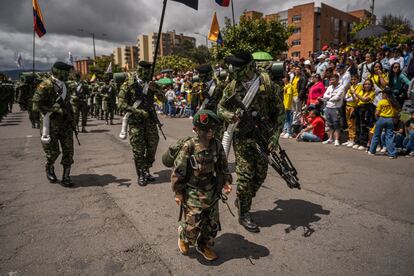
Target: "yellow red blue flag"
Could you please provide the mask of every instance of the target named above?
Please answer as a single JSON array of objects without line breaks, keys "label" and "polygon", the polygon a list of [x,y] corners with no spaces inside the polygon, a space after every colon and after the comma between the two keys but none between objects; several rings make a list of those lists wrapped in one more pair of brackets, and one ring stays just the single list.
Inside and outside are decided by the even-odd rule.
[{"label": "yellow red blue flag", "polygon": [[34,29],[35,31],[39,37],[39,38],[43,36],[46,32],[45,26],[41,11],[40,7],[37,1],[38,0],[33,0],[33,7],[34,25]]},{"label": "yellow red blue flag", "polygon": [[215,12],[213,16],[213,18],[210,30],[208,37],[208,39],[220,45],[224,42],[223,41],[220,30],[219,24],[217,19],[216,12]]}]

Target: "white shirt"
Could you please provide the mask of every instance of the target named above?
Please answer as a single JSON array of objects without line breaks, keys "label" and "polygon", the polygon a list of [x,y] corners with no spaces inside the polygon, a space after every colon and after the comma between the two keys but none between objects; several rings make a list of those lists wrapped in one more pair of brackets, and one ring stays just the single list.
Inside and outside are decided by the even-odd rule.
[{"label": "white shirt", "polygon": [[171,90],[169,90],[165,93],[165,97],[166,97],[168,101],[174,101],[176,97],[175,98],[175,93],[174,91],[170,89]]},{"label": "white shirt", "polygon": [[350,83],[351,79],[351,75],[349,71],[346,71],[342,76],[341,74],[339,81],[339,85],[343,86],[345,90],[347,88]]},{"label": "white shirt", "polygon": [[370,75],[373,68],[373,62],[368,64],[365,62],[358,66],[358,74],[360,74],[362,67],[361,82],[361,83],[365,82],[365,81],[369,76]]},{"label": "white shirt", "polygon": [[324,94],[323,98],[326,102],[326,107],[329,108],[340,108],[342,107],[345,89],[342,85],[339,84],[335,87],[332,85],[329,86]]},{"label": "white shirt", "polygon": [[399,63],[400,65],[401,71],[404,67],[404,58],[402,57],[398,57],[400,58],[393,58],[389,59],[389,62],[391,66],[395,63]]}]

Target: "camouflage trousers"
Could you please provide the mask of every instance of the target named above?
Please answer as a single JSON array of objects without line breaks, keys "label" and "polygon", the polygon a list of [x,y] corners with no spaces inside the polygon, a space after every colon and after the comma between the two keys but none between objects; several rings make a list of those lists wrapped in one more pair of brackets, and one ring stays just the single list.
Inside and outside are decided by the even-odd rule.
[{"label": "camouflage trousers", "polygon": [[155,160],[155,156],[156,152],[158,146],[159,138],[158,132],[156,124],[153,120],[149,119],[142,119],[139,125],[129,125],[129,138],[133,153],[133,156],[136,163],[140,168],[150,168]]},{"label": "camouflage trousers", "polygon": [[86,126],[87,122],[88,111],[88,107],[86,102],[81,102],[73,106],[74,116],[75,126],[77,126],[79,125],[80,117],[82,117],[81,126],[84,127]]},{"label": "camouflage trousers", "polygon": [[236,163],[237,187],[237,197],[239,201],[241,214],[248,212],[251,208],[252,200],[263,183],[267,175],[268,164],[258,152],[254,140],[250,139],[235,139],[233,144],[234,148]]},{"label": "camouflage trousers", "polygon": [[57,126],[55,121],[50,121],[50,134],[51,140],[49,144],[42,144],[44,152],[45,152],[46,158],[47,163],[53,165],[60,154],[59,143],[62,150],[62,155],[61,164],[65,167],[70,167],[74,162],[73,157],[74,153],[73,138],[73,132],[70,126],[64,128],[60,128]]},{"label": "camouflage trousers", "polygon": [[115,103],[109,102],[110,101],[105,101],[103,102],[103,106],[104,116],[106,121],[111,120],[115,119],[114,118],[115,107]]},{"label": "camouflage trousers", "polygon": [[208,208],[203,208],[191,206],[187,206],[184,211],[184,221],[180,222],[178,229],[179,237],[187,243],[192,246],[201,244],[205,245],[214,246],[214,239],[217,235],[220,228],[219,217],[219,211],[218,200],[214,205]]},{"label": "camouflage trousers", "polygon": [[31,120],[32,125],[40,122],[40,116],[39,112],[34,112],[33,109],[33,104],[30,100],[27,106],[27,110],[29,117],[30,122]]}]

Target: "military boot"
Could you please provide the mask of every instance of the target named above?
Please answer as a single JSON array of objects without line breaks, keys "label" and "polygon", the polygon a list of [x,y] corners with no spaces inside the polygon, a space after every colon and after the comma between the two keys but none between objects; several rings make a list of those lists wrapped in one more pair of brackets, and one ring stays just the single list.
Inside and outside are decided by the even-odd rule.
[{"label": "military boot", "polygon": [[135,160],[135,164],[136,172],[138,177],[138,181],[137,181],[139,186],[146,186],[147,184],[146,174],[144,169],[143,169],[139,166],[138,165],[136,161]]},{"label": "military boot", "polygon": [[82,133],[87,133],[87,131],[85,127],[83,126],[81,130]]},{"label": "military boot", "polygon": [[196,249],[205,259],[209,261],[213,261],[217,259],[218,259],[218,257],[214,251],[209,247],[203,244],[199,245],[197,245]]},{"label": "military boot", "polygon": [[259,227],[258,226],[252,219],[249,212],[246,212],[239,215],[239,223],[248,231],[254,233],[259,233],[260,231]]},{"label": "military boot", "polygon": [[155,177],[151,175],[149,170],[147,167],[144,171],[145,173],[145,177],[148,182],[153,182],[155,181]]},{"label": "military boot", "polygon": [[178,238],[178,248],[180,252],[184,255],[188,255],[189,251],[189,244],[185,242],[185,241],[180,238]]},{"label": "military boot", "polygon": [[112,118],[110,121],[110,125],[114,125]]},{"label": "military boot", "polygon": [[55,183],[57,182],[57,178],[55,173],[54,170],[54,166],[50,164],[46,164],[46,173],[47,179],[48,179],[50,183]]},{"label": "military boot", "polygon": [[61,183],[62,186],[67,187],[73,187],[74,183],[72,181],[70,177],[70,167],[64,167],[63,170],[63,175]]}]

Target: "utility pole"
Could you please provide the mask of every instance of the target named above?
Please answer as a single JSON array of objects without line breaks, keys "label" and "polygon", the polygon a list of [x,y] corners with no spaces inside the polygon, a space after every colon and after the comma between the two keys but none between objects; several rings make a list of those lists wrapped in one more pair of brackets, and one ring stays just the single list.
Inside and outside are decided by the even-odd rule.
[{"label": "utility pole", "polygon": [[372,0],[372,3],[370,7],[371,19],[371,24],[375,25],[375,23],[376,23],[374,18],[375,18],[374,12],[375,4],[375,0]]},{"label": "utility pole", "polygon": [[[82,29],[78,29],[78,31],[86,33],[92,36],[93,44],[93,49],[94,61],[94,65],[96,65],[96,55],[95,38],[95,34],[96,33],[92,32]],[[101,34],[102,37],[106,36],[106,34]]]}]

